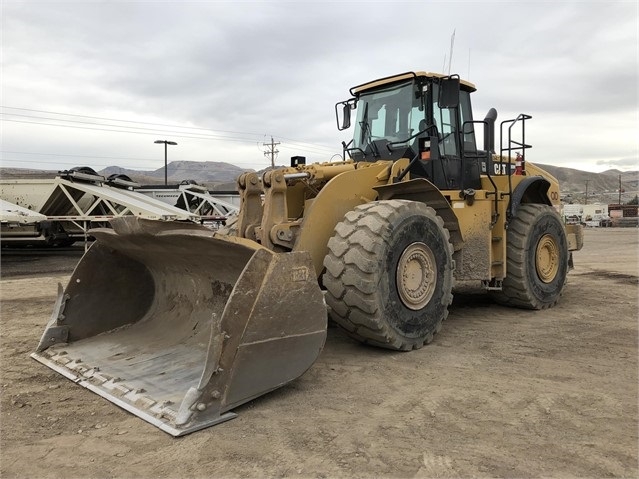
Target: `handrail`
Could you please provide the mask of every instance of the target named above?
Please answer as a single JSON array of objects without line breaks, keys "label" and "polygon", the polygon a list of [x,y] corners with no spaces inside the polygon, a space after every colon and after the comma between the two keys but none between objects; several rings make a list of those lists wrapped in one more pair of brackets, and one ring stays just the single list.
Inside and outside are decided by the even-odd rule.
[{"label": "handrail", "polygon": [[[525,172],[525,150],[533,147],[525,143],[525,121],[532,118],[532,116],[527,114],[521,113],[515,119],[505,120],[500,124],[500,158],[504,158],[504,153],[508,151],[508,167],[507,169],[509,193],[502,193],[502,197],[507,196],[512,197],[512,151],[521,152],[522,171]],[[513,127],[519,122],[521,122],[521,142],[513,139],[512,136]],[[504,147],[504,125],[508,124],[507,147]],[[512,204],[511,205],[508,212],[508,218],[513,217]]]}]

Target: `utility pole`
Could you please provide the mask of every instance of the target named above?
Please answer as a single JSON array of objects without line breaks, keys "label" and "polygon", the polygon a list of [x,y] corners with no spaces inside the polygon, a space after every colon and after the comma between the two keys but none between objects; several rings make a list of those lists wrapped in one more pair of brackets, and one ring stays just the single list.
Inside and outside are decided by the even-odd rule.
[{"label": "utility pole", "polygon": [[276,167],[274,162],[276,157],[280,150],[276,150],[275,147],[281,143],[279,142],[274,142],[273,137],[271,137],[271,142],[269,143],[263,143],[263,144],[267,149],[264,153],[265,158],[266,157],[270,157],[271,163],[272,168]]},{"label": "utility pole", "polygon": [[621,205],[622,189],[621,174],[619,174],[618,178],[619,178],[618,197],[618,204]]},{"label": "utility pole", "polygon": [[585,204],[588,204],[588,182],[589,184],[590,180],[585,180],[586,187],[585,196]]}]

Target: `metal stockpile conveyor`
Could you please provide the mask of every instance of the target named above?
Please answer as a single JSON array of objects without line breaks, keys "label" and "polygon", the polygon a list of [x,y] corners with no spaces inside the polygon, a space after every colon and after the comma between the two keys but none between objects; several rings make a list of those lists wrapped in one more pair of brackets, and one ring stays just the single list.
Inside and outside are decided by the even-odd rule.
[{"label": "metal stockpile conveyor", "polygon": [[3,228],[3,241],[20,241],[36,239],[49,244],[59,244],[87,238],[87,233],[90,228],[105,227],[110,219],[125,216],[134,216],[147,219],[188,221],[196,222],[200,219],[198,215],[136,192],[130,187],[111,186],[102,176],[70,172],[50,180],[0,180],[0,199],[12,203],[42,216],[30,223],[31,227],[24,230],[23,234],[14,229],[10,236],[7,228]]}]

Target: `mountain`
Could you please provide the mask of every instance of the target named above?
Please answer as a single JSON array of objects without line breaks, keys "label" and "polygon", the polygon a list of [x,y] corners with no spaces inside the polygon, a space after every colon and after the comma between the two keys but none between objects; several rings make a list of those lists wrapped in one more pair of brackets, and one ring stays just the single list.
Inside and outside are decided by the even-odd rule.
[{"label": "mountain", "polygon": [[4,180],[27,179],[35,180],[36,179],[54,179],[58,172],[53,170],[43,170],[24,168],[18,168],[0,167],[0,179]]},{"label": "mountain", "polygon": [[[222,183],[235,182],[238,176],[246,170],[231,164],[222,162],[212,162],[174,161],[167,164],[167,177],[168,183],[174,184],[186,180],[195,180],[197,183],[211,186]],[[164,183],[165,171],[163,167],[153,171],[141,171],[122,168],[115,166],[111,166],[99,171],[99,174],[109,177],[112,174],[121,174],[129,176],[133,180],[144,184],[155,183],[161,184]]]},{"label": "mountain", "polygon": [[[586,202],[586,188],[588,192],[588,202],[617,203],[619,199],[619,175],[621,175],[622,203],[632,199],[639,189],[639,171],[622,172],[618,170],[608,170],[601,173],[594,173],[575,169],[542,164],[537,164],[560,181],[562,196],[569,202]],[[221,162],[172,161],[167,165],[168,181],[171,185],[186,180],[193,180],[213,190],[236,190],[236,178],[245,170],[232,164]],[[115,174],[127,175],[133,180],[142,184],[164,184],[164,166],[154,171],[145,171],[122,168],[117,166],[109,166],[98,173],[106,177]],[[9,168],[0,168],[0,178],[6,179],[29,178],[54,178],[58,171]]]},{"label": "mountain", "polygon": [[628,171],[624,172],[612,169],[599,173],[588,172],[576,169],[536,163],[535,164],[555,177],[559,182],[562,196],[572,198],[574,202],[585,202],[586,189],[588,193],[588,202],[595,201],[606,203],[617,203],[619,195],[620,174],[621,176],[622,202],[630,201],[639,188],[639,171]]}]

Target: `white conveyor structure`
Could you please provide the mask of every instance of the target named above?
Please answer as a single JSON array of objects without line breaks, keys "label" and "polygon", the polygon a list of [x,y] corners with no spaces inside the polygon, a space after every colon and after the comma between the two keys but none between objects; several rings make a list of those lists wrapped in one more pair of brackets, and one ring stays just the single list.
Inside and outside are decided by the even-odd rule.
[{"label": "white conveyor structure", "polygon": [[[134,191],[132,186],[124,186],[106,182],[102,176],[71,171],[62,173],[54,179],[44,180],[0,180],[0,199],[44,216],[37,221],[33,221],[26,228],[22,239],[37,237],[47,244],[69,244],[76,240],[87,239],[87,233],[90,228],[108,226],[108,220],[119,216],[132,215],[154,220],[200,222],[204,220],[200,215],[187,211]],[[2,231],[2,241],[20,241],[20,235],[17,230],[10,232],[3,224]]]}]

